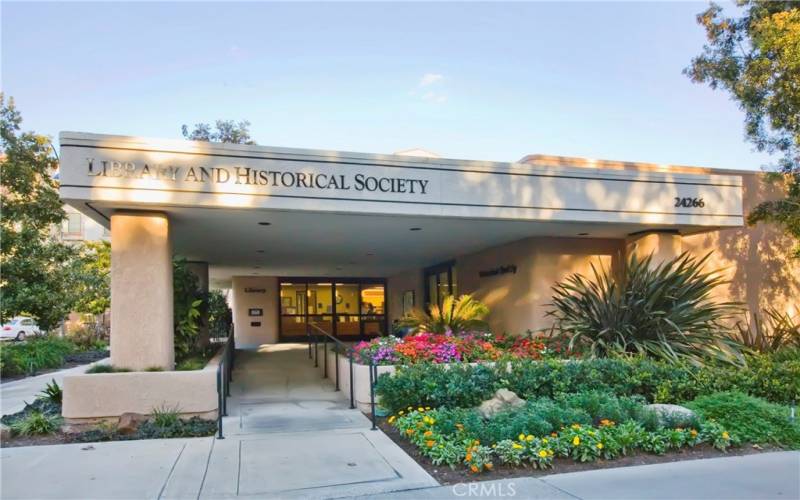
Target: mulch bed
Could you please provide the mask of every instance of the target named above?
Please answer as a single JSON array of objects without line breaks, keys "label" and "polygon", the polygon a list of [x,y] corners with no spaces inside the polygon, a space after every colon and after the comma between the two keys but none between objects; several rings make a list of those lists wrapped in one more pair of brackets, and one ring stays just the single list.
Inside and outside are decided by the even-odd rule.
[{"label": "mulch bed", "polygon": [[518,477],[535,477],[563,473],[661,463],[752,454],[780,450],[774,447],[761,447],[745,446],[738,448],[730,448],[727,453],[719,451],[708,445],[671,451],[663,455],[639,453],[611,460],[597,460],[593,462],[577,462],[569,458],[556,458],[553,462],[553,468],[542,470],[529,467],[517,467],[495,463],[492,471],[485,471],[478,475],[469,473],[466,467],[457,467],[453,469],[446,465],[435,466],[431,460],[421,454],[415,445],[403,437],[397,429],[389,424],[385,418],[378,421],[378,427],[440,483],[446,485],[474,481],[495,480]]},{"label": "mulch bed", "polygon": [[109,351],[105,349],[93,350],[75,353],[66,355],[64,364],[60,367],[49,369],[43,369],[38,371],[32,375],[27,374],[8,376],[3,376],[0,380],[0,384],[24,379],[32,376],[36,376],[50,373],[83,365],[95,362],[103,359],[109,357]]}]

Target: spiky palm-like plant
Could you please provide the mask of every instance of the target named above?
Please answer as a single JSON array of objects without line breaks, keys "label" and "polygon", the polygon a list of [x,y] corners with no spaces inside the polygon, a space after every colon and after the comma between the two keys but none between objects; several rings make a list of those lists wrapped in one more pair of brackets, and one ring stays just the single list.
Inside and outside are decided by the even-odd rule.
[{"label": "spiky palm-like plant", "polygon": [[457,298],[449,294],[443,299],[441,307],[437,304],[431,306],[429,313],[419,309],[412,310],[409,316],[400,322],[405,326],[413,327],[414,332],[425,332],[441,334],[446,332],[459,333],[470,331],[488,331],[488,325],[484,320],[490,311],[487,306],[470,295],[462,295]]},{"label": "spiky palm-like plant", "polygon": [[728,336],[729,330],[722,321],[738,311],[739,304],[731,302],[716,302],[710,297],[715,287],[726,283],[719,271],[706,272],[703,268],[711,253],[699,259],[685,253],[676,258],[654,266],[651,256],[640,260],[634,254],[629,258],[621,279],[616,280],[608,269],[592,267],[592,280],[576,273],[553,287],[554,294],[549,313],[555,320],[555,329],[570,340],[570,348],[579,347],[596,357],[611,355],[617,353],[635,353],[675,361],[684,360],[698,365],[711,359],[739,363],[743,360],[737,344]]}]

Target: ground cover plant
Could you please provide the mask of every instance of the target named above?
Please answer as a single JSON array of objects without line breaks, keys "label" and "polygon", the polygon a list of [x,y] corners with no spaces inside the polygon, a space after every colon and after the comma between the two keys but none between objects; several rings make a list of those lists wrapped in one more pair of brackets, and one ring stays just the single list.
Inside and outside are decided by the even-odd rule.
[{"label": "ground cover plant", "polygon": [[[557,401],[545,399],[527,403],[524,408],[502,413],[488,420],[482,418],[474,409],[454,408],[407,407],[388,418],[388,423],[396,428],[401,435],[413,443],[433,464],[454,467],[465,467],[474,474],[492,470],[497,463],[515,466],[543,469],[551,468],[555,458],[568,458],[580,462],[590,462],[600,459],[608,460],[638,452],[661,454],[682,448],[707,445],[723,451],[738,443],[738,439],[723,426],[712,420],[699,421],[687,427],[660,427],[652,414],[647,412],[642,404],[634,399],[621,400],[610,394],[602,394],[607,406],[594,413],[580,400],[585,394],[577,399]],[[624,416],[623,423],[603,417],[606,413]],[[588,395],[588,400],[598,400],[598,394]]]},{"label": "ground cover plant", "polygon": [[776,353],[746,356],[747,365],[743,367],[710,364],[702,367],[674,364],[642,357],[591,359],[576,361],[550,360],[519,360],[490,364],[457,364],[445,365],[429,363],[399,367],[393,375],[383,374],[377,379],[376,390],[381,405],[390,411],[396,411],[408,406],[457,407],[472,407],[489,398],[498,388],[506,387],[524,399],[554,398],[560,395],[580,392],[588,388],[625,396],[640,396],[650,403],[679,403],[692,400],[699,396],[722,391],[737,391],[783,405],[790,405],[800,398],[800,357],[780,351]]}]

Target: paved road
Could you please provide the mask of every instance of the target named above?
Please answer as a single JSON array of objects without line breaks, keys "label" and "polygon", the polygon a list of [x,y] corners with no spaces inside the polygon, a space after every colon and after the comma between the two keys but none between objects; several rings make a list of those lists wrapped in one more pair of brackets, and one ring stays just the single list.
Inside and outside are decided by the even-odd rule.
[{"label": "paved road", "polygon": [[57,371],[52,372],[11,382],[0,384],[0,413],[4,415],[15,413],[24,409],[25,402],[32,402],[51,380],[55,379],[58,384],[63,387],[63,378],[68,375],[85,373],[89,366],[99,363],[108,363],[108,357],[97,362]]}]

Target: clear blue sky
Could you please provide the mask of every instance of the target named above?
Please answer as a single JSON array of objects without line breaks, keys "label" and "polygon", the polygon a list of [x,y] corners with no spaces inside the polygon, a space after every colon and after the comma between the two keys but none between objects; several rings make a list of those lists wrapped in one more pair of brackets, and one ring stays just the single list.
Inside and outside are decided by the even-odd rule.
[{"label": "clear blue sky", "polygon": [[54,4],[2,2],[2,89],[17,100],[26,128],[57,137],[59,130],[180,138],[180,125],[223,118],[251,120],[253,137],[259,144],[384,153],[415,147],[426,148],[447,157],[512,161],[533,153],[751,169],[759,168],[769,157],[755,153],[743,139],[743,115],[725,93],[692,83],[680,72],[704,44],[704,34],[694,19],[706,3],[532,3],[486,4],[426,3],[405,4],[269,3],[72,3]]}]

